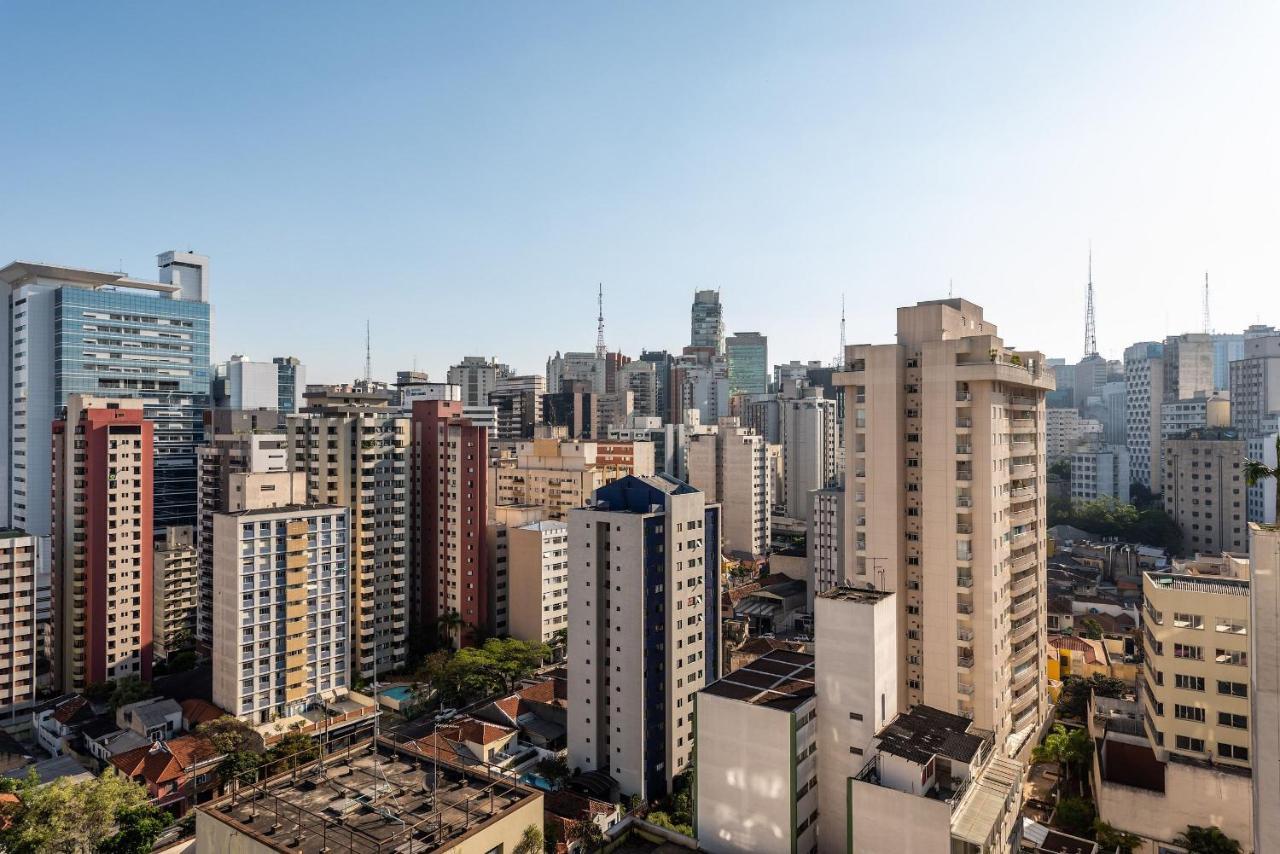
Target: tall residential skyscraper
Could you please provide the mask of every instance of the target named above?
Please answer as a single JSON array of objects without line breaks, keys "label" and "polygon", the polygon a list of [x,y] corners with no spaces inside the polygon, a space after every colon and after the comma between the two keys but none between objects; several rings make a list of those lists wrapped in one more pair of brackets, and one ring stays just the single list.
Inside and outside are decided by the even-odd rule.
[{"label": "tall residential skyscraper", "polygon": [[1214,347],[1212,337],[1201,332],[1166,337],[1164,344],[1164,399],[1168,401],[1194,397],[1198,394],[1212,394],[1215,388],[1214,377]]},{"label": "tall residential skyscraper", "polygon": [[804,388],[802,397],[781,401],[781,427],[783,451],[783,468],[785,492],[781,502],[788,518],[807,519],[811,491],[837,485],[839,478],[839,448],[840,440],[836,401],[823,398],[820,389]]},{"label": "tall residential skyscraper", "polygon": [[410,574],[416,632],[435,630],[447,635],[456,646],[466,645],[490,626],[493,580],[488,575],[490,563],[487,556],[488,430],[464,417],[459,401],[415,401],[412,414],[411,486],[415,507],[410,527],[414,567]]},{"label": "tall residential skyscraper", "polygon": [[690,485],[704,493],[707,502],[721,505],[723,544],[727,553],[753,557],[767,555],[771,540],[771,482],[766,444],[762,438],[751,430],[740,426],[737,418],[725,418],[710,432],[690,436],[687,452],[688,481]]},{"label": "tall residential skyscraper", "polygon": [[673,777],[689,767],[693,753],[695,694],[718,675],[719,647],[720,508],[691,486],[664,476],[628,477],[597,489],[594,506],[572,511],[569,520],[569,765],[585,772],[600,771],[616,780],[624,793],[655,799],[669,792]]},{"label": "tall residential skyscraper", "polygon": [[1224,391],[1228,389],[1230,384],[1230,363],[1245,357],[1245,347],[1246,335],[1242,333],[1211,333],[1213,360],[1213,381],[1215,390]]},{"label": "tall residential skyscraper", "polygon": [[769,370],[767,337],[757,332],[738,332],[726,339],[725,347],[728,363],[730,389],[732,394],[742,393],[759,394],[767,392],[769,385]]},{"label": "tall residential skyscraper", "polygon": [[489,393],[487,403],[497,410],[497,421],[496,439],[510,441],[533,438],[535,427],[541,422],[542,399],[546,392],[546,378],[540,375],[521,375],[498,378],[495,389]]},{"label": "tall residential skyscraper", "polygon": [[214,548],[213,703],[255,726],[299,714],[320,701],[345,692],[350,668],[348,634],[351,593],[349,586],[347,511],[345,507],[307,503],[305,475],[301,472],[231,474],[228,511],[213,514]]},{"label": "tall residential skyscraper", "polygon": [[300,360],[294,357],[275,357],[272,362],[276,365],[278,386],[277,397],[277,408],[281,413],[288,414],[296,413],[302,405],[306,388],[305,369]]},{"label": "tall residential skyscraper", "polygon": [[850,346],[847,372],[838,375],[853,409],[847,426],[846,559],[852,562],[851,582],[896,592],[900,610],[899,659],[906,662],[898,695],[902,709],[922,703],[971,718],[978,727],[994,731],[1002,751],[1014,752],[1035,730],[1048,711],[1044,691],[1046,518],[1045,395],[1055,384],[1039,352],[1007,349],[980,306],[961,299],[946,299],[899,308],[897,344]]},{"label": "tall residential skyscraper", "polygon": [[460,386],[462,391],[462,402],[468,406],[488,406],[488,394],[496,389],[498,380],[511,374],[510,368],[506,365],[497,363],[495,359],[488,359],[477,356],[466,356],[460,363],[449,368],[447,374],[448,383]]},{"label": "tall residential skyscraper", "polygon": [[192,649],[195,645],[198,630],[199,592],[198,554],[194,526],[171,526],[155,539],[153,550],[153,631],[154,653],[156,658],[167,659],[176,652]]},{"label": "tall residential skyscraper", "polygon": [[1248,647],[1251,661],[1249,686],[1250,742],[1253,759],[1252,811],[1254,835],[1253,850],[1257,852],[1280,850],[1280,705],[1280,646],[1275,642],[1280,630],[1280,529],[1249,524],[1249,546],[1251,577],[1251,592],[1249,603]]},{"label": "tall residential skyscraper", "polygon": [[718,354],[724,354],[724,325],[719,290],[696,290],[691,311],[691,329],[690,346],[697,348],[707,348]]},{"label": "tall residential skyscraper", "polygon": [[201,438],[202,421],[210,396],[208,258],[194,254],[168,252],[159,256],[159,281],[137,280],[126,275],[19,261],[0,269],[0,281],[7,290],[6,316],[0,326],[0,376],[4,377],[5,416],[0,421],[0,515],[34,535],[50,534],[50,425],[73,393],[142,399],[148,419],[155,423],[155,521],[158,526],[192,523],[195,515],[196,493],[195,445]]},{"label": "tall residential skyscraper", "polygon": [[35,702],[37,675],[38,636],[40,629],[37,616],[37,573],[43,540],[19,530],[0,528],[0,649],[6,650],[0,665],[0,718],[12,718],[30,707]]},{"label": "tall residential skyscraper", "polygon": [[1127,347],[1124,353],[1126,396],[1126,443],[1129,451],[1131,478],[1156,493],[1160,490],[1161,472],[1159,439],[1164,395],[1164,346],[1155,342],[1143,342]]},{"label": "tall residential skyscraper", "polygon": [[407,538],[407,465],[411,421],[383,401],[378,404],[316,402],[301,413],[287,417],[290,469],[306,473],[307,503],[348,507],[351,544],[349,551],[351,607],[350,659],[357,675],[366,680],[404,665],[406,658],[408,577]]},{"label": "tall residential skyscraper", "polygon": [[1191,552],[1212,554],[1227,552],[1244,553],[1247,549],[1247,492],[1242,470],[1246,444],[1235,431],[1221,428],[1205,428],[1188,432],[1182,437],[1165,442],[1163,486],[1164,509],[1183,532],[1185,545]]},{"label": "tall residential skyscraper", "polygon": [[207,415],[205,427],[206,442],[198,448],[198,490],[196,540],[198,559],[198,600],[196,638],[198,648],[207,654],[212,650],[213,589],[213,513],[228,512],[230,498],[230,478],[233,474],[283,472],[289,469],[288,447],[280,413],[274,410],[242,412],[231,410],[212,410]]},{"label": "tall residential skyscraper", "polygon": [[74,394],[68,399],[65,418],[52,423],[53,570],[55,614],[55,680],[65,691],[80,691],[90,684],[134,675],[149,682],[152,670],[153,592],[153,461],[155,452],[152,423],[145,418],[141,400],[119,400]]}]

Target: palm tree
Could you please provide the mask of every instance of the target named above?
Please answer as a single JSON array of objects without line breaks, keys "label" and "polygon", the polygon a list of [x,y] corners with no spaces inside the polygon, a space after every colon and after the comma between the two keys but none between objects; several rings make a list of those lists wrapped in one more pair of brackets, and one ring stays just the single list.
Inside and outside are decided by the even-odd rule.
[{"label": "palm tree", "polygon": [[443,641],[451,643],[455,633],[462,624],[462,619],[459,613],[455,610],[451,610],[441,615],[437,621],[437,628]]},{"label": "palm tree", "polygon": [[1091,755],[1092,745],[1087,730],[1080,728],[1069,730],[1062,724],[1058,722],[1042,744],[1035,748],[1032,755],[1033,761],[1039,763],[1052,762],[1057,764],[1064,784],[1070,780],[1072,768],[1083,766]]},{"label": "palm tree", "polygon": [[[1269,467],[1263,462],[1246,458],[1244,472],[1246,480],[1249,486],[1254,486],[1268,479],[1275,480],[1274,487],[1276,493],[1277,507],[1280,508],[1280,464],[1276,467]],[[1277,459],[1280,460],[1280,435],[1277,435],[1276,444]]]}]

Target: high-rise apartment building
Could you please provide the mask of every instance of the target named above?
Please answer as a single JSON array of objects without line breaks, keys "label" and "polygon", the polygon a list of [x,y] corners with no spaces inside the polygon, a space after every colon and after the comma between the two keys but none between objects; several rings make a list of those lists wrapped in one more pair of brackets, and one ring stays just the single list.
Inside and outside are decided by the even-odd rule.
[{"label": "high-rise apartment building", "polygon": [[1247,437],[1261,433],[1269,416],[1280,415],[1280,334],[1252,336],[1243,343],[1243,356],[1230,364],[1229,377],[1231,408],[1231,426]]},{"label": "high-rise apartment building", "polygon": [[497,409],[497,427],[495,433],[496,438],[503,441],[513,441],[533,438],[535,427],[541,422],[542,408],[542,399],[546,392],[546,379],[540,375],[519,375],[499,378],[494,390],[489,393],[487,403]]},{"label": "high-rise apartment building", "polygon": [[55,680],[66,691],[80,691],[90,684],[132,676],[150,681],[153,659],[153,461],[155,453],[153,424],[144,417],[143,401],[71,394],[64,418],[53,423],[52,471]]},{"label": "high-rise apartment building", "polygon": [[1164,398],[1164,345],[1154,342],[1142,342],[1126,348],[1124,355],[1126,394],[1126,442],[1130,456],[1131,475],[1134,481],[1156,492],[1160,491],[1162,469],[1160,459],[1160,426],[1162,414],[1161,408]]},{"label": "high-rise apartment building", "polygon": [[728,362],[730,393],[762,394],[768,391],[769,383],[769,370],[767,337],[757,332],[739,332],[725,339],[725,350]]},{"label": "high-rise apartment building", "polygon": [[848,475],[845,488],[847,560],[852,566],[852,582],[897,592],[900,611],[900,659],[906,662],[899,690],[900,708],[922,703],[971,718],[978,727],[994,731],[1001,750],[1011,752],[1033,733],[1048,711],[1044,691],[1046,518],[1045,395],[1055,383],[1039,352],[1008,350],[980,306],[961,299],[946,299],[899,308],[897,344],[850,346],[847,356],[848,371],[838,376],[853,409],[846,428]]},{"label": "high-rise apartment building", "polygon": [[602,394],[608,391],[608,357],[594,352],[567,352],[562,354],[558,351],[547,360],[546,374],[547,392],[553,394],[569,390],[575,386],[582,386],[581,390],[597,394]]},{"label": "high-rise apartment building", "polygon": [[460,386],[462,393],[462,402],[468,406],[479,406],[488,405],[488,395],[498,387],[498,380],[511,374],[509,366],[498,363],[493,359],[476,356],[467,356],[459,363],[448,368],[447,383]]},{"label": "high-rise apartment building", "polygon": [[659,397],[659,375],[654,362],[641,359],[627,363],[618,369],[616,380],[617,390],[626,390],[632,392],[633,411],[634,415],[645,417],[659,416],[664,412]]},{"label": "high-rise apartment building", "polygon": [[[570,511],[588,504],[596,490],[610,482],[629,475],[652,476],[655,472],[652,442],[600,442],[543,438],[518,443],[515,458],[498,461],[489,472],[490,506],[531,504],[543,507],[551,520],[564,520]],[[627,448],[631,453],[620,456],[601,453],[609,448]]]},{"label": "high-rise apartment building", "polygon": [[1129,503],[1130,497],[1131,475],[1128,448],[1123,445],[1108,445],[1095,444],[1077,448],[1071,456],[1071,471],[1070,488],[1072,501],[1089,501],[1110,497],[1122,503]]},{"label": "high-rise apartment building", "polygon": [[410,528],[415,567],[410,574],[413,612],[418,632],[433,628],[458,646],[470,643],[480,631],[488,631],[492,618],[492,593],[487,552],[488,486],[488,430],[463,416],[461,403],[450,401],[417,401],[412,412],[411,486],[415,506]]},{"label": "high-rise apartment building", "polygon": [[1164,508],[1183,531],[1185,547],[1194,552],[1213,553],[1228,552],[1243,553],[1247,551],[1247,489],[1242,470],[1246,443],[1233,431],[1221,427],[1189,431],[1182,437],[1165,441],[1163,487]]},{"label": "high-rise apartment building", "polygon": [[1214,347],[1211,335],[1203,333],[1188,333],[1165,338],[1164,345],[1164,401],[1177,400],[1194,397],[1198,394],[1210,395],[1215,391],[1214,372]]},{"label": "high-rise apartment building", "polygon": [[1166,401],[1161,406],[1160,440],[1162,444],[1193,429],[1229,427],[1231,419],[1231,403],[1224,395],[1200,393],[1190,398]]},{"label": "high-rise apartment building", "polygon": [[697,348],[707,348],[716,354],[724,354],[724,323],[719,290],[696,290],[691,310],[691,327],[690,346]]},{"label": "high-rise apartment building", "polygon": [[1093,419],[1081,417],[1075,408],[1046,408],[1046,453],[1050,461],[1069,459],[1081,443],[1096,443],[1103,440],[1104,432],[1103,424]]},{"label": "high-rise apartment building", "polygon": [[0,528],[0,718],[12,718],[29,708],[35,702],[40,628],[37,615],[37,574],[43,540],[19,530]]},{"label": "high-rise apartment building", "polygon": [[372,680],[377,674],[402,667],[406,661],[408,573],[407,555],[409,419],[388,406],[313,403],[302,413],[288,417],[290,469],[306,473],[307,503],[348,507],[351,545],[349,549],[350,590],[352,599],[350,637],[351,661],[361,679]]},{"label": "high-rise apartment building", "polygon": [[1251,767],[1249,726],[1250,570],[1246,555],[1222,555],[1175,562],[1171,571],[1148,571],[1143,574],[1143,625],[1145,661],[1141,672],[1141,696],[1157,757],[1164,762],[1171,756],[1243,768]]},{"label": "high-rise apartment building", "polygon": [[568,599],[568,524],[560,521],[544,520],[507,528],[507,579],[508,601],[507,626],[511,637],[552,644],[558,632],[569,628]]},{"label": "high-rise apartment building", "polygon": [[616,780],[624,793],[656,799],[669,791],[673,777],[689,768],[693,754],[695,694],[718,676],[719,646],[720,509],[692,487],[664,476],[628,477],[598,489],[593,507],[574,510],[569,517],[569,765],[585,772],[600,771]]},{"label": "high-rise apartment building", "polygon": [[843,486],[815,490],[811,493],[809,512],[806,522],[806,547],[810,589],[809,594],[811,598],[833,587],[848,583],[842,549],[846,544],[844,534],[845,516],[844,507],[845,495]]},{"label": "high-rise apartment building", "polygon": [[298,359],[291,357],[276,357],[270,362],[253,361],[242,355],[233,355],[229,361],[215,367],[213,383],[213,407],[239,410],[274,409],[286,414],[296,413],[303,400],[306,389],[304,367]]},{"label": "high-rise apartment building", "polygon": [[141,399],[155,428],[155,524],[190,524],[195,515],[196,493],[195,449],[210,396],[208,258],[194,254],[168,252],[158,256],[159,281],[145,281],[125,275],[19,261],[0,269],[0,281],[7,289],[6,316],[0,327],[0,376],[4,377],[5,418],[0,418],[0,517],[31,533],[47,537],[50,532],[50,425],[72,394]]},{"label": "high-rise apartment building", "polygon": [[837,485],[840,477],[839,456],[840,435],[836,401],[823,398],[820,389],[804,388],[802,397],[781,401],[781,426],[783,453],[784,493],[781,502],[787,517],[803,519],[808,515],[809,494],[815,490]]},{"label": "high-rise apartment building", "polygon": [[664,416],[673,423],[689,423],[689,412],[695,412],[701,424],[715,423],[719,418],[730,415],[730,407],[732,398],[727,361],[723,356],[715,355],[709,349],[695,352],[687,352],[674,362],[671,373],[670,403],[675,409]]},{"label": "high-rise apartment building", "polygon": [[153,553],[153,627],[154,653],[156,657],[166,659],[176,652],[193,648],[197,638],[199,603],[199,560],[194,526],[172,526],[155,538]]},{"label": "high-rise apartment building", "polygon": [[1211,333],[1213,368],[1213,381],[1215,390],[1224,391],[1230,387],[1230,363],[1245,357],[1246,333]]},{"label": "high-rise apartment building", "polygon": [[347,508],[307,503],[305,473],[299,472],[231,474],[228,510],[213,515],[214,539],[213,703],[255,726],[302,713],[311,706],[345,692],[351,666],[348,653],[350,591],[349,585]]},{"label": "high-rise apartment building", "polygon": [[[1262,431],[1245,439],[1246,455],[1248,459],[1260,462],[1275,471],[1280,462],[1280,413],[1269,417],[1264,423]],[[1266,525],[1275,524],[1280,517],[1277,502],[1277,492],[1273,481],[1261,481],[1247,488],[1247,521]]]},{"label": "high-rise apartment building", "polygon": [[288,445],[280,413],[274,410],[256,411],[212,410],[207,415],[205,427],[206,441],[197,449],[198,485],[196,540],[198,555],[198,606],[196,635],[197,647],[207,655],[212,649],[213,586],[213,513],[229,511],[230,479],[232,474],[283,472],[289,470]]},{"label": "high-rise apartment building", "polygon": [[723,418],[711,431],[690,436],[687,450],[688,483],[705,494],[707,502],[721,505],[723,547],[727,553],[750,557],[768,555],[771,538],[771,482],[766,444],[762,438],[749,429],[740,426],[737,418]]},{"label": "high-rise apartment building", "polygon": [[298,411],[303,402],[306,388],[305,369],[300,360],[294,357],[274,357],[273,361],[277,370],[277,409],[283,414],[292,414]]}]

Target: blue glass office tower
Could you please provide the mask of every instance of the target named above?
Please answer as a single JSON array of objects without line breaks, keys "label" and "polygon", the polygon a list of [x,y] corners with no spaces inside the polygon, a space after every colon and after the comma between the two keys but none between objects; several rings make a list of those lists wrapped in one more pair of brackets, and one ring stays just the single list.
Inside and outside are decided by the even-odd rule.
[{"label": "blue glass office tower", "polygon": [[146,417],[155,424],[154,523],[157,530],[175,524],[193,524],[196,513],[196,445],[202,438],[204,413],[210,406],[210,307],[208,303],[208,259],[189,253],[170,252],[159,256],[159,281],[136,280],[126,275],[19,261],[0,269],[0,282],[8,287],[8,311],[0,335],[0,376],[6,376],[5,401],[8,410],[0,422],[0,480],[4,489],[0,515],[31,532],[46,537],[50,532],[51,425],[72,393],[143,399]]}]

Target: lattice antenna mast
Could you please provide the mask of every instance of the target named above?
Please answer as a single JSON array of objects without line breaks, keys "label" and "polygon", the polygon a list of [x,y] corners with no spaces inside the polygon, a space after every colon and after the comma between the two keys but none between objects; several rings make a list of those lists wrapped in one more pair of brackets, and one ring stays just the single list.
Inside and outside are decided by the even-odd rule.
[{"label": "lattice antenna mast", "polygon": [[1087,301],[1084,354],[1085,358],[1097,355],[1095,306],[1094,301],[1094,288],[1092,278],[1092,258],[1090,245],[1088,267]]},{"label": "lattice antenna mast", "polygon": [[603,287],[601,282],[598,287],[598,325],[596,347],[596,356],[604,359],[607,355],[607,348],[604,335],[603,298]]},{"label": "lattice antenna mast", "polygon": [[1203,293],[1203,332],[1207,334],[1211,333],[1210,297],[1208,273],[1206,270]]},{"label": "lattice antenna mast", "polygon": [[371,329],[370,322],[367,318],[366,323],[366,347],[364,371],[364,378],[367,383],[371,381]]}]

